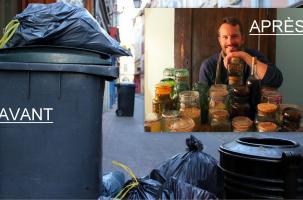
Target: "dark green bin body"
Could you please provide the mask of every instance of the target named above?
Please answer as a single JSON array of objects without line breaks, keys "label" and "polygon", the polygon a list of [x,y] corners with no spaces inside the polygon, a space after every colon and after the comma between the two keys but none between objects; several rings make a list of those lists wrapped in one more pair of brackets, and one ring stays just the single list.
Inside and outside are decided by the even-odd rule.
[{"label": "dark green bin body", "polygon": [[102,109],[105,79],[111,80],[117,77],[118,73],[117,68],[112,66],[111,57],[86,50],[54,47],[33,47],[28,48],[4,49],[0,50],[0,109],[4,108],[9,116],[9,107],[15,115],[19,107],[21,111],[43,108],[54,108],[49,113],[49,120],[45,114],[42,120],[25,117],[14,120],[10,118],[8,123],[8,119],[2,116],[0,126],[0,198],[51,198],[55,199],[62,198],[80,199],[97,198],[100,194],[100,176],[102,165]]}]

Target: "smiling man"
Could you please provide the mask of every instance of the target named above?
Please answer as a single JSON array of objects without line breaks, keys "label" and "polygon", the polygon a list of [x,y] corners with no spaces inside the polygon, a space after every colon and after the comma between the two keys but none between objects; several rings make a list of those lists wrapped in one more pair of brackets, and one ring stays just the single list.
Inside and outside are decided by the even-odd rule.
[{"label": "smiling man", "polygon": [[275,65],[268,61],[268,59],[258,51],[252,49],[244,48],[244,42],[243,28],[241,23],[237,18],[230,17],[224,18],[218,29],[218,40],[220,44],[221,48],[221,52],[217,53],[203,61],[200,68],[199,81],[203,83],[207,83],[209,86],[216,83],[217,84],[221,83],[228,84],[227,67],[232,57],[238,57],[245,62],[244,69],[244,81],[246,81],[250,74],[252,59],[255,56],[257,60],[257,75],[261,80],[261,84],[277,88],[281,85],[283,81],[283,77],[281,72]]}]

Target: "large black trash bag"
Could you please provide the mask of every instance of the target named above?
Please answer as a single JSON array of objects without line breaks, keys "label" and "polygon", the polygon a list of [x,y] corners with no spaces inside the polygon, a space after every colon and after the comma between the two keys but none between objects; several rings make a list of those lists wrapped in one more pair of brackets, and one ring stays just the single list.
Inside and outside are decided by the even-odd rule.
[{"label": "large black trash bag", "polygon": [[160,189],[162,185],[162,184],[155,180],[146,178],[140,178],[142,179],[131,180],[127,181],[124,186],[125,191],[126,191],[128,187],[137,182],[138,183],[127,192],[123,193],[123,192],[119,195],[117,197],[118,199],[133,200],[156,200],[159,195]]},{"label": "large black trash bag", "polygon": [[116,171],[108,173],[102,176],[102,193],[101,195],[105,197],[115,197],[123,187],[125,181],[125,177],[123,173],[119,171]]},{"label": "large black trash bag", "polygon": [[[203,148],[203,144],[191,134],[190,138],[186,139],[187,148],[187,152],[177,154],[171,158],[164,162],[156,169],[158,173],[151,172],[150,178],[161,182],[161,175],[166,180],[170,180],[171,177],[175,177],[180,181],[185,182],[203,189],[210,192],[219,197],[221,197],[223,193],[223,174],[220,169],[217,165],[217,160],[211,156],[206,153],[202,152]],[[160,173],[160,177],[156,175]]]},{"label": "large black trash bag", "polygon": [[29,4],[25,10],[14,18],[20,21],[20,25],[13,36],[4,47],[4,48],[34,45],[48,45],[63,46],[84,48],[106,53],[110,55],[123,56],[131,55],[129,51],[121,47],[119,43],[115,40],[106,32],[86,9],[66,4],[62,2],[50,4]]},{"label": "large black trash bag", "polygon": [[213,194],[207,191],[189,184],[178,180],[176,178],[172,177],[169,181],[165,182],[166,183],[162,186],[161,197],[158,199],[167,200],[174,200],[178,199],[181,200],[185,199],[198,200],[213,200],[213,199],[217,200],[218,198]]}]

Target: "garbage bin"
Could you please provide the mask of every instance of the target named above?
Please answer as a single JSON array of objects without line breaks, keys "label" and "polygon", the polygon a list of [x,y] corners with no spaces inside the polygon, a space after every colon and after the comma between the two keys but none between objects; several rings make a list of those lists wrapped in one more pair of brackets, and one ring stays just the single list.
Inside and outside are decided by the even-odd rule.
[{"label": "garbage bin", "polygon": [[98,197],[100,190],[101,157],[102,153],[102,109],[105,80],[114,80],[118,74],[118,68],[112,66],[111,57],[107,55],[87,50],[71,48],[55,47],[19,47],[21,48],[4,49],[0,50],[0,162],[0,198],[54,198],[89,199]]},{"label": "garbage bin", "polygon": [[119,83],[115,85],[117,86],[118,99],[118,107],[116,111],[116,115],[119,116],[133,116],[134,110],[135,89],[135,84],[127,83]]}]

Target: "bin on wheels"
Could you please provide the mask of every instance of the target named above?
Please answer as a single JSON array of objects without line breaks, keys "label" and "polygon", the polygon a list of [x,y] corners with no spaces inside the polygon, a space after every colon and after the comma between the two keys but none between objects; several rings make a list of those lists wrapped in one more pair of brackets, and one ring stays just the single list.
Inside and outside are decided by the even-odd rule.
[{"label": "bin on wheels", "polygon": [[102,139],[102,109],[105,80],[114,80],[118,74],[118,67],[113,67],[110,56],[92,51],[72,48],[54,47],[21,47],[0,50],[0,144],[0,198],[43,198],[96,199],[100,194],[100,185]]},{"label": "bin on wheels", "polygon": [[117,117],[118,116],[133,116],[134,110],[135,91],[135,84],[127,83],[119,83],[115,85],[117,86],[118,99],[118,104],[116,112]]}]

